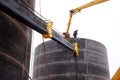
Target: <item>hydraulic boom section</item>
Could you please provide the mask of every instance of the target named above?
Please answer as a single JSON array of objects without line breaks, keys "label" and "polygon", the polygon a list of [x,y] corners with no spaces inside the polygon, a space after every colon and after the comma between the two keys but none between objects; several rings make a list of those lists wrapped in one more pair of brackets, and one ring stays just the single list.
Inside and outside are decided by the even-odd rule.
[{"label": "hydraulic boom section", "polygon": [[120,80],[120,66],[114,75],[111,80]]},{"label": "hydraulic boom section", "polygon": [[70,37],[69,34],[70,25],[72,20],[72,16],[74,15],[83,9],[87,8],[94,5],[107,1],[109,0],[95,0],[93,1],[88,3],[74,9],[70,10],[70,15],[67,28],[66,33],[64,33],[65,37],[68,38]]}]

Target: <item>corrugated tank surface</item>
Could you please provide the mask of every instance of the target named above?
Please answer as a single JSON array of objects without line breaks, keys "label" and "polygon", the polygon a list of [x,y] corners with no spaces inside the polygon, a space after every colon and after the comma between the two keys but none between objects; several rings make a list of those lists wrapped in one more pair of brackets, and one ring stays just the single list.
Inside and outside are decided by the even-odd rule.
[{"label": "corrugated tank surface", "polygon": [[[41,44],[36,48],[35,53],[34,61],[33,78],[35,80],[110,80],[109,74],[109,70],[108,63],[107,54],[105,46],[100,43],[96,41],[91,40],[87,39],[73,38],[69,40],[71,43],[78,42],[79,46],[79,57],[76,59],[73,54],[73,52],[69,50],[65,47],[59,44],[58,43],[51,40]],[[76,61],[77,59],[77,63]]]},{"label": "corrugated tank surface", "polygon": [[[16,20],[4,13],[5,12],[0,11],[0,80],[28,80],[28,72],[26,71],[29,71],[30,57],[31,46],[31,42],[32,30]],[[21,0],[22,2],[27,4],[31,6],[32,7],[34,7],[34,1],[36,0]]]}]

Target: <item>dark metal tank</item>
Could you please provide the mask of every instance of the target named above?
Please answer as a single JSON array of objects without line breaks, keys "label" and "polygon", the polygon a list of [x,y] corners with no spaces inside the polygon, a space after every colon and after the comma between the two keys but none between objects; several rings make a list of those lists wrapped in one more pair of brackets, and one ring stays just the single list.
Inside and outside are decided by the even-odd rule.
[{"label": "dark metal tank", "polygon": [[65,47],[59,44],[58,43],[51,40],[52,41],[48,41],[43,44],[43,43],[38,46],[35,51],[34,61],[33,78],[35,80],[110,80],[109,74],[109,70],[108,63],[107,54],[105,46],[100,43],[96,41],[91,40],[82,38],[77,38],[73,39],[73,38],[69,40],[71,43],[78,42],[79,46],[79,58],[78,56],[77,61],[76,63],[76,58],[74,57],[73,52],[69,50]]},{"label": "dark metal tank", "polygon": [[[30,60],[31,43],[32,30],[16,20],[6,14],[0,10],[0,80],[28,80],[28,75]],[[20,0],[27,4],[31,6],[32,7],[34,7],[34,1],[36,0]]]}]

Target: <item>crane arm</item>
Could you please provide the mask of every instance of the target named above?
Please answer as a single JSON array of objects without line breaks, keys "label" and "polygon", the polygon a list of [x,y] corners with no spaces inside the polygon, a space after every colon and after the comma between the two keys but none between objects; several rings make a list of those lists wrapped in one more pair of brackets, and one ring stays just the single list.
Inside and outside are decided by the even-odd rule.
[{"label": "crane arm", "polygon": [[120,66],[114,75],[111,80],[120,80]]},{"label": "crane arm", "polygon": [[70,17],[68,23],[67,30],[65,34],[65,37],[68,38],[69,38],[69,32],[70,26],[72,19],[73,14],[74,15],[83,9],[87,8],[94,5],[107,1],[109,0],[95,0],[93,1],[92,1],[81,6],[74,9],[70,10]]},{"label": "crane arm", "polygon": [[68,23],[67,30],[65,34],[64,32],[65,38],[69,38],[70,35],[69,34],[70,25],[72,20],[72,16],[74,16],[70,14],[69,20]]},{"label": "crane arm", "polygon": [[107,1],[109,0],[96,0],[92,1],[88,3],[74,9],[70,10],[71,15],[75,14],[82,10],[83,9],[87,8],[92,6],[103,2]]}]

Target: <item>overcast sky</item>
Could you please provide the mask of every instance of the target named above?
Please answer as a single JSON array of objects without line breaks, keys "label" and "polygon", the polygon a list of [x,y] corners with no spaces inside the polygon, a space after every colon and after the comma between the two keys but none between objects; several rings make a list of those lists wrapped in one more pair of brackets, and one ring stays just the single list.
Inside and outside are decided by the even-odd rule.
[{"label": "overcast sky", "polygon": [[[78,38],[79,37],[95,40],[105,45],[107,49],[109,65],[110,74],[111,78],[116,71],[120,65],[120,38],[119,33],[120,35],[120,28],[119,30],[120,24],[120,5],[120,1],[118,0],[112,0],[105,2],[82,10],[80,10],[82,11],[73,16],[71,25],[70,30],[70,34],[72,34],[74,30],[78,29],[79,30],[78,34]],[[69,10],[73,9],[86,3],[92,1],[90,0],[41,0],[41,4],[41,8],[38,7],[40,7],[39,2],[40,0],[36,0],[37,2],[36,6],[37,4],[36,10],[41,13],[41,15],[48,19],[52,20],[54,25],[52,26],[55,28],[60,32],[62,33],[66,31],[68,19],[69,19]],[[33,46],[36,47],[40,42],[41,44],[41,35],[35,32],[34,33],[34,42],[35,42]]]}]

